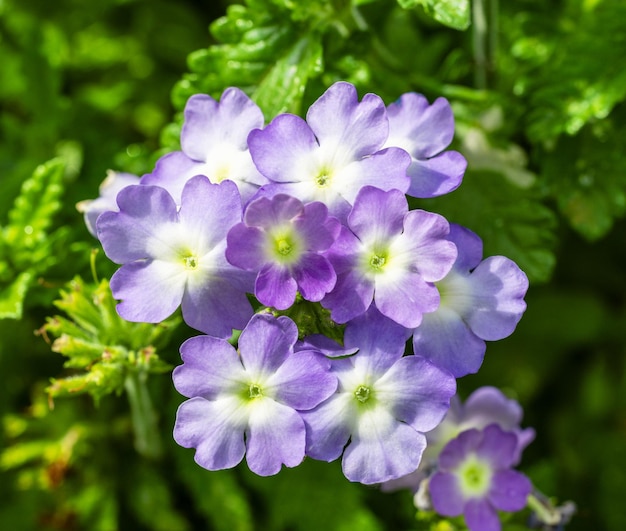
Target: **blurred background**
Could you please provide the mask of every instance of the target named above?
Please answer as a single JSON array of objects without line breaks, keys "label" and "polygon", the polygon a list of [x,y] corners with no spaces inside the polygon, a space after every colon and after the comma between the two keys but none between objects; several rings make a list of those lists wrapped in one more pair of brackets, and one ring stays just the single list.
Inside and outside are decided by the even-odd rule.
[{"label": "blurred background", "polygon": [[[176,408],[182,399],[171,386],[171,367],[179,364],[178,345],[194,332],[174,320],[164,328],[119,324],[104,288],[93,279],[108,279],[115,269],[101,253],[74,205],[95,196],[108,170],[147,174],[161,154],[176,149],[182,109],[188,96],[199,91],[218,97],[226,86],[238,85],[253,96],[269,119],[280,111],[300,113],[335,80],[347,79],[363,93],[376,92],[389,104],[408,90],[450,99],[458,128],[454,146],[470,163],[463,185],[447,197],[414,202],[414,206],[437,211],[477,232],[485,242],[485,255],[503,254],[517,261],[531,279],[527,312],[512,337],[490,344],[480,372],[458,380],[462,398],[481,385],[495,385],[524,406],[524,426],[533,426],[537,433],[520,466],[537,488],[560,503],[573,499],[579,510],[567,530],[626,530],[623,493],[626,489],[626,224],[626,4],[621,0],[535,0],[454,2],[396,0],[249,0],[244,4],[212,0],[58,0],[0,0],[0,418],[0,529],[5,530],[333,530],[430,530],[431,523],[417,520],[410,492],[385,493],[346,481],[338,465],[310,461],[270,478],[254,477],[243,464],[233,470],[211,473],[194,464],[191,451],[177,447],[170,437]],[[504,529],[525,529],[518,518]]]}]

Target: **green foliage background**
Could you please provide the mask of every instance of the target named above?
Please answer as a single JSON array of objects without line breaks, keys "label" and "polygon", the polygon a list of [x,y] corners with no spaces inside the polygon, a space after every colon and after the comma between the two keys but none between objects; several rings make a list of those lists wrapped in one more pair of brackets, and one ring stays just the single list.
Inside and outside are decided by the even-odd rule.
[{"label": "green foliage background", "polygon": [[[525,425],[535,427],[538,437],[526,452],[521,468],[545,494],[577,502],[578,512],[568,529],[626,530],[622,498],[626,487],[626,221],[626,4],[621,0],[473,0],[247,0],[243,3],[206,0],[104,0],[89,3],[78,0],[0,0],[0,418],[0,529],[20,530],[348,530],[445,529],[435,522],[416,517],[409,492],[387,494],[345,481],[337,464],[309,462],[271,478],[254,477],[244,466],[212,474],[194,465],[191,452],[175,446],[170,436],[176,408],[182,399],[173,389],[169,373],[178,362],[178,345],[192,333],[177,318],[156,327],[119,321],[105,281],[115,269],[104,257],[90,253],[96,246],[74,204],[95,196],[108,168],[140,174],[149,172],[160,153],[177,148],[182,108],[188,96],[199,91],[218,97],[225,87],[236,85],[247,91],[261,106],[268,120],[281,111],[301,113],[334,81],[344,79],[391,102],[409,90],[450,99],[458,122],[455,146],[470,162],[463,186],[447,196],[413,204],[442,213],[477,232],[484,239],[486,255],[503,254],[517,261],[531,279],[527,312],[512,337],[489,345],[481,372],[458,381],[463,397],[480,385],[496,385],[525,406]],[[505,524],[506,529],[525,529],[524,515]],[[448,529],[464,529],[456,520]]]}]

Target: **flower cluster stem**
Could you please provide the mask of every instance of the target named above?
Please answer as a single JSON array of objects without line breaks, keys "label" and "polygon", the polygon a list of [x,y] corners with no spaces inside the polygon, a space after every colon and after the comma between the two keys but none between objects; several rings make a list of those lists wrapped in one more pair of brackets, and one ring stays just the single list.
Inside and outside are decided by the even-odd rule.
[{"label": "flower cluster stem", "polygon": [[162,447],[160,435],[158,432],[158,418],[153,406],[147,385],[147,375],[145,372],[131,371],[127,374],[124,385],[130,405],[132,422],[134,434],[134,445],[137,452],[146,457],[152,459],[158,459],[162,454]]}]

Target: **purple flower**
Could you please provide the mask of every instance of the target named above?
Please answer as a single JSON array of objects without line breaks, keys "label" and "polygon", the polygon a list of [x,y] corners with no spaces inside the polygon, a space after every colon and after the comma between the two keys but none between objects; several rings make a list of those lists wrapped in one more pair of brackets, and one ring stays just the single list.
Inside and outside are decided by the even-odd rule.
[{"label": "purple flower", "polygon": [[96,223],[97,219],[103,212],[110,211],[118,211],[118,207],[116,201],[117,194],[125,187],[131,185],[139,184],[139,177],[132,174],[126,173],[116,172],[109,170],[105,179],[101,184],[99,188],[100,196],[94,200],[83,200],[76,205],[77,210],[84,214],[84,218],[87,228],[92,235],[96,237]]},{"label": "purple flower", "polygon": [[454,133],[454,119],[451,107],[445,98],[438,98],[431,106],[423,95],[413,93],[406,93],[397,101],[389,105],[387,109],[389,122],[389,136],[384,147],[401,147],[411,155],[411,163],[407,171],[411,181],[407,194],[414,197],[427,198],[438,196],[452,191],[460,185],[467,165],[465,158],[458,152],[450,150],[444,151],[451,143]]},{"label": "purple flower", "polygon": [[383,315],[408,328],[415,328],[421,323],[423,313],[435,311],[439,304],[439,294],[433,282],[440,280],[448,273],[456,257],[456,246],[446,239],[450,225],[442,216],[421,210],[409,211],[404,193],[394,190],[386,192],[369,186],[360,191],[347,221],[348,229],[344,227],[337,241],[327,254],[337,273],[337,283],[334,290],[322,300],[322,305],[331,310],[332,319],[339,323],[344,323],[364,313],[373,302]]},{"label": "purple flower", "polygon": [[343,472],[349,480],[370,484],[382,482],[408,474],[417,468],[426,443],[423,433],[432,429],[440,422],[449,406],[449,401],[455,390],[455,380],[451,375],[418,356],[403,356],[407,334],[404,328],[383,317],[373,308],[365,315],[349,323],[345,332],[344,342],[346,349],[356,347],[360,349],[354,356],[330,359],[331,370],[339,380],[338,391],[314,409],[303,413],[307,428],[307,455],[316,459],[331,461],[343,455],[342,464]]},{"label": "purple flower", "polygon": [[525,507],[528,496],[532,489],[531,483],[526,476],[512,469],[516,457],[517,439],[514,434],[505,432],[497,424],[491,424],[483,430],[474,429],[465,431],[446,445],[439,457],[439,470],[430,478],[429,486],[433,506],[436,512],[444,516],[458,516],[462,514],[470,531],[499,531],[501,527],[497,511],[518,511]]},{"label": "purple flower", "polygon": [[453,373],[457,377],[476,372],[482,363],[485,351],[485,340],[498,340],[509,336],[514,330],[526,308],[524,297],[528,288],[528,278],[513,261],[503,256],[495,256],[482,260],[482,242],[478,236],[466,228],[451,223],[448,239],[457,245],[458,257],[451,271],[436,283],[440,296],[440,305],[435,311],[426,315],[414,332],[413,339],[414,351]]},{"label": "purple flower", "polygon": [[289,308],[294,302],[298,290],[307,301],[319,301],[335,286],[336,274],[330,263],[321,253],[327,250],[335,240],[340,230],[340,224],[335,218],[329,217],[326,206],[319,202],[304,204],[296,198],[280,194],[271,198],[263,197],[252,201],[246,209],[243,222],[236,225],[228,232],[226,255],[229,262],[237,267],[256,273],[255,295],[262,304],[282,310]]},{"label": "purple flower", "polygon": [[179,407],[174,430],[174,440],[183,447],[196,449],[195,460],[201,466],[212,471],[233,467],[241,461],[245,453],[249,469],[262,476],[276,474],[284,463],[288,467],[298,466],[305,456],[305,426],[299,412],[313,408],[333,393],[337,386],[337,380],[320,361],[323,357],[318,353],[310,351],[293,352],[298,333],[296,325],[287,317],[276,318],[268,314],[255,314],[239,337],[239,352],[226,341],[208,336],[197,336],[186,341],[180,348],[184,364],[176,368],[173,374],[174,385],[181,394],[190,398]]},{"label": "purple flower", "polygon": [[249,273],[233,267],[225,258],[226,234],[233,225],[241,221],[242,211],[240,196],[234,183],[211,184],[206,177],[198,176],[188,181],[183,190],[180,209],[167,191],[159,186],[137,185],[127,187],[117,195],[120,212],[104,212],[97,222],[98,236],[108,257],[122,266],[113,276],[110,283],[114,298],[122,300],[117,307],[118,313],[127,321],[159,322],[168,317],[182,304],[183,319],[192,327],[218,337],[230,337],[233,328],[242,330],[253,312],[245,292],[251,290],[253,277]]},{"label": "purple flower", "polygon": [[253,163],[248,150],[247,139],[249,132],[254,129],[263,127],[264,121],[263,114],[257,105],[240,89],[232,87],[224,91],[219,102],[207,95],[199,94],[191,96],[187,102],[184,112],[184,122],[181,133],[181,151],[172,152],[158,159],[154,172],[143,177],[141,183],[165,187],[179,204],[182,190],[187,180],[196,175],[204,175],[213,183],[219,183],[225,180],[230,180],[237,183],[244,205],[267,180],[259,173]]},{"label": "purple flower", "polygon": [[449,409],[441,423],[426,435],[428,445],[424,453],[418,469],[413,473],[383,485],[382,489],[388,491],[404,488],[417,492],[421,482],[436,468],[440,452],[449,442],[463,432],[470,429],[482,429],[491,424],[498,424],[503,430],[515,435],[517,442],[514,454],[513,465],[517,465],[521,459],[522,452],[535,436],[535,430],[531,428],[522,429],[521,424],[523,413],[522,408],[518,402],[505,396],[499,389],[489,386],[485,386],[474,391],[462,405],[457,394],[452,398]]},{"label": "purple flower", "polygon": [[382,149],[388,134],[389,126],[383,101],[375,94],[366,94],[360,103],[355,87],[347,82],[339,82],[332,85],[308,110],[306,120],[291,114],[280,114],[265,129],[252,131],[248,139],[251,155],[259,171],[274,183],[267,186],[267,193],[285,193],[298,198],[305,202],[320,201],[326,204],[331,214],[343,221],[347,215],[361,186],[371,185],[384,190],[395,189],[405,192],[410,184],[406,171],[411,159],[401,148]]}]

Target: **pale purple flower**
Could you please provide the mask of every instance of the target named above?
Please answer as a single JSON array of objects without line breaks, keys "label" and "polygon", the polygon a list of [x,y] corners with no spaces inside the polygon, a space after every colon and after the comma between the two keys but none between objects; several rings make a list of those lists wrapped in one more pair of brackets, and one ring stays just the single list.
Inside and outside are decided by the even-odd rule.
[{"label": "pale purple flower", "polygon": [[126,186],[139,184],[140,177],[131,174],[109,170],[105,179],[101,184],[99,188],[100,195],[97,199],[91,200],[83,200],[76,205],[77,210],[84,214],[84,218],[87,228],[92,235],[96,236],[96,224],[97,218],[105,211],[119,211],[116,201],[116,195]]},{"label": "pale purple flower", "polygon": [[204,175],[213,183],[219,183],[225,180],[231,180],[237,184],[244,205],[267,180],[257,170],[248,152],[247,137],[251,130],[263,127],[264,119],[262,112],[256,104],[239,88],[231,87],[224,91],[219,102],[208,95],[198,94],[191,96],[186,104],[184,112],[184,121],[181,133],[181,151],[176,151],[163,156],[157,162],[153,172],[142,177],[142,184],[157,185],[166,188],[178,204],[185,183],[193,176]]},{"label": "pale purple flower", "polygon": [[207,336],[197,336],[186,341],[180,348],[184,364],[176,368],[173,374],[174,385],[179,392],[189,398],[178,409],[173,438],[183,447],[196,449],[195,460],[201,466],[212,471],[234,467],[245,457],[252,472],[265,476],[276,474],[282,466],[293,467],[301,463],[305,454],[305,426],[299,412],[313,408],[333,393],[337,386],[337,378],[328,371],[328,364],[319,353],[311,351],[292,351],[298,336],[297,326],[287,317],[276,318],[268,314],[255,314],[242,332],[238,344],[238,351],[225,340]]},{"label": "pale purple flower", "polygon": [[384,190],[395,189],[405,192],[410,184],[406,171],[411,159],[406,152],[398,148],[382,149],[388,135],[389,127],[384,102],[376,95],[367,93],[359,103],[356,87],[346,82],[336,82],[308,109],[306,120],[291,114],[280,114],[265,129],[252,131],[248,139],[251,155],[259,171],[273,183],[265,187],[268,194],[283,193],[296,197],[305,202],[320,201],[327,205],[330,213],[343,221],[347,215],[361,187],[371,185]]},{"label": "pale purple flower", "polygon": [[330,359],[331,369],[340,382],[337,392],[314,409],[303,413],[307,428],[307,455],[315,459],[331,461],[342,456],[342,470],[349,480],[372,484],[390,480],[407,474],[416,469],[426,445],[425,432],[431,430],[440,422],[449,406],[450,397],[454,394],[456,383],[452,376],[419,356],[403,356],[407,334],[405,329],[373,310],[350,322],[345,331],[344,344],[346,349],[359,348],[358,352],[350,357]]},{"label": "pale purple flower", "polygon": [[425,198],[435,197],[452,191],[460,185],[467,165],[465,158],[458,151],[446,150],[454,137],[454,117],[449,102],[444,98],[437,98],[430,106],[425,96],[415,93],[406,93],[398,100],[388,106],[389,136],[384,147],[401,147],[411,155],[411,163],[407,171],[411,181],[407,194],[414,197]]},{"label": "pale purple flower", "polygon": [[98,236],[108,257],[122,266],[113,276],[110,283],[113,296],[120,301],[117,307],[118,312],[125,320],[157,323],[168,317],[182,304],[183,319],[192,327],[218,337],[230,337],[233,328],[242,330],[253,312],[245,293],[252,289],[253,275],[230,265],[225,257],[227,231],[242,219],[241,199],[235,184],[229,181],[212,185],[205,176],[197,176],[188,181],[183,190],[180,209],[167,191],[159,186],[137,185],[124,188],[116,197],[120,212],[104,212],[97,222]]},{"label": "pale purple flower", "polygon": [[336,218],[329,217],[327,207],[318,201],[305,205],[298,199],[283,194],[279,194],[271,198],[263,197],[253,200],[246,209],[243,222],[236,225],[228,232],[226,255],[229,262],[235,266],[256,273],[255,296],[262,304],[282,310],[292,307],[298,290],[304,299],[310,301],[319,301],[335,286],[336,274],[328,260],[321,254],[331,246],[339,233],[340,225]]},{"label": "pale purple flower", "polygon": [[322,305],[331,310],[332,319],[339,323],[344,323],[364,313],[373,304],[385,316],[408,328],[415,328],[421,323],[423,313],[435,311],[439,304],[439,292],[433,283],[444,278],[452,266],[456,257],[456,246],[447,239],[449,224],[442,216],[421,210],[409,211],[405,195],[397,190],[384,191],[368,186],[360,191],[347,221],[348,228],[344,227],[337,241],[329,251],[328,256],[337,274],[337,285],[322,301]]},{"label": "pale purple flower", "polygon": [[482,242],[476,234],[459,225],[451,224],[448,239],[457,245],[458,257],[451,271],[436,283],[440,296],[440,305],[435,311],[424,316],[421,323],[414,332],[413,339],[414,351],[453,373],[457,377],[477,372],[483,360],[486,347],[484,342],[502,339],[511,335],[526,309],[524,297],[528,288],[528,279],[522,270],[511,260],[502,256],[492,256],[482,261]]},{"label": "pale purple flower", "polygon": [[491,424],[498,424],[503,430],[515,435],[517,442],[514,454],[513,465],[517,465],[521,459],[522,452],[535,436],[535,430],[531,428],[521,428],[523,410],[518,402],[505,396],[499,389],[489,386],[479,388],[469,395],[463,404],[457,394],[451,399],[450,408],[441,423],[434,429],[426,434],[428,445],[417,470],[407,476],[383,484],[381,489],[388,491],[404,488],[417,492],[421,482],[429,476],[436,468],[440,452],[449,442],[463,432],[470,429],[482,429]]},{"label": "pale purple flower", "polygon": [[448,443],[439,456],[439,470],[430,478],[429,486],[432,503],[435,511],[441,515],[454,517],[463,514],[466,524],[471,531],[500,531],[501,526],[497,510],[513,512],[524,508],[533,485],[524,474],[511,469],[516,459],[517,439],[515,435],[504,431],[496,424],[492,424],[481,430],[473,429],[462,432],[459,436]]}]

